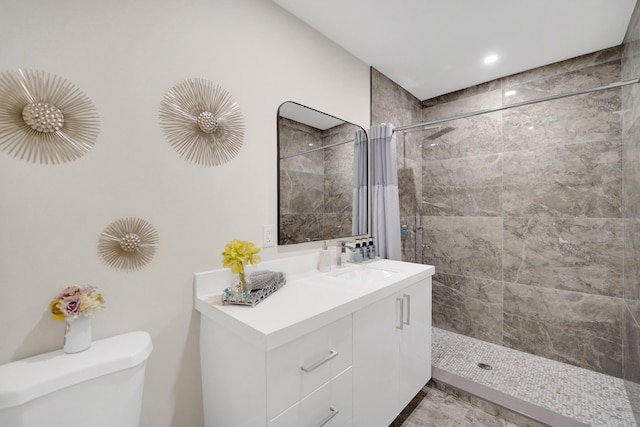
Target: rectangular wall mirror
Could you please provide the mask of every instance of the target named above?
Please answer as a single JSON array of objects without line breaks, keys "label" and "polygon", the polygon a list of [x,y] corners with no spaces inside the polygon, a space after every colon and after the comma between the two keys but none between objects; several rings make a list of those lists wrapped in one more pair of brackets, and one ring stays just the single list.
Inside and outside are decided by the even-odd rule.
[{"label": "rectangular wall mirror", "polygon": [[368,233],[368,142],[366,133],[362,127],[291,101],[282,104],[278,110],[278,245],[352,237]]}]

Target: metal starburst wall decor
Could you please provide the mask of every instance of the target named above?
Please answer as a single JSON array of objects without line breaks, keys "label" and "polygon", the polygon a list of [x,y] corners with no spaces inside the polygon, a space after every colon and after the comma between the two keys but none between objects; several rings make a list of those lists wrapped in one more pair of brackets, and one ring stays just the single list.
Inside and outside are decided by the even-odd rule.
[{"label": "metal starburst wall decor", "polygon": [[134,271],[148,264],[152,258],[158,245],[158,235],[154,227],[145,220],[137,218],[125,218],[116,221],[108,226],[102,233],[98,245],[98,251],[100,256],[108,265],[122,271]]},{"label": "metal starburst wall decor", "polygon": [[61,77],[40,71],[18,69],[17,72],[9,71],[0,73],[0,150],[21,159],[34,163],[53,164],[63,163],[77,159],[89,151],[95,143],[99,129],[99,121],[97,113],[90,99],[81,91]]},{"label": "metal starburst wall decor", "polygon": [[227,91],[212,82],[202,79],[190,79],[179,83],[169,90],[161,102],[159,113],[162,131],[172,147],[186,160],[196,164],[207,166],[216,166],[226,163],[237,155],[242,145],[244,137],[244,127],[243,118],[239,107]]}]

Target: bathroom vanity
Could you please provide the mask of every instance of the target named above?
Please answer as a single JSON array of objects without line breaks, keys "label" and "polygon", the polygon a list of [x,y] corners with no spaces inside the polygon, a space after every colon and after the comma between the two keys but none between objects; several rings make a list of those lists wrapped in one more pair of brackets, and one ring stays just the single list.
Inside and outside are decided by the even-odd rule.
[{"label": "bathroom vanity", "polygon": [[435,267],[382,259],[321,273],[316,270],[318,254],[311,254],[261,263],[257,268],[285,272],[288,283],[255,307],[222,305],[220,293],[234,282],[228,269],[195,274],[195,307],[201,314],[200,342],[205,425],[209,427],[267,426],[272,427],[330,426],[387,427],[431,377],[431,279]]}]

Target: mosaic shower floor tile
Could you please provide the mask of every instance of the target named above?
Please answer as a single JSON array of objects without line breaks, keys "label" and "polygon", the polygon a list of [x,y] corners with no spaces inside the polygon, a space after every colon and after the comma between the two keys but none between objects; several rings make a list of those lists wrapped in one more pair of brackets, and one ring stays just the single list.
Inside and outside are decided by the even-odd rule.
[{"label": "mosaic shower floor tile", "polygon": [[[504,347],[433,327],[432,344],[432,365],[443,370],[571,418],[588,424],[594,427],[639,427],[636,423],[623,380],[621,379]],[[493,368],[489,370],[479,367],[480,362],[489,365]]]}]

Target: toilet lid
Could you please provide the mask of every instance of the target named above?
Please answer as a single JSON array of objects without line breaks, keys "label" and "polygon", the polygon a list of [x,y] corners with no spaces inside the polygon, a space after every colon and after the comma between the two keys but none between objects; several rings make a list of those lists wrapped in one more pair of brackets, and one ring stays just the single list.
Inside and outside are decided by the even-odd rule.
[{"label": "toilet lid", "polygon": [[4,365],[0,365],[0,409],[8,408],[20,405],[47,394],[75,384],[139,365],[144,362],[152,351],[152,343],[148,332],[138,331],[116,336],[101,340],[94,341],[89,349],[80,353],[68,354],[60,350],[9,363]]}]

